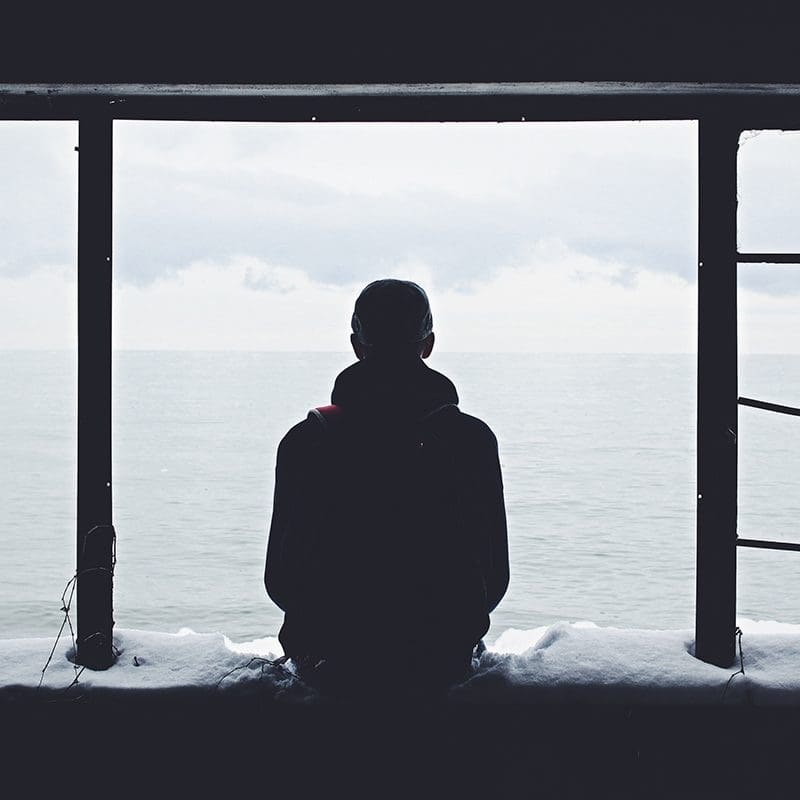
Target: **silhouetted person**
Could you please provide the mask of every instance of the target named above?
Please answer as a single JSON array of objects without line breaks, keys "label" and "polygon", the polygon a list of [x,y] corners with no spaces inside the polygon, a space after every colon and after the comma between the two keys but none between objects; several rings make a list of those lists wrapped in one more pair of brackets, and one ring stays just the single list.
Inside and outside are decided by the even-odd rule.
[{"label": "silhouetted person", "polygon": [[496,438],[485,422],[458,411],[458,396],[451,380],[423,364],[433,347],[432,317],[426,293],[414,283],[390,279],[370,283],[356,300],[350,341],[359,360],[336,377],[331,406],[315,410],[286,434],[278,448],[274,502],[265,573],[267,593],[286,615],[278,638],[304,679],[330,692],[354,695],[380,689],[390,693],[437,691],[469,675],[473,650],[489,628],[489,615],[505,593],[509,578],[506,521]]}]

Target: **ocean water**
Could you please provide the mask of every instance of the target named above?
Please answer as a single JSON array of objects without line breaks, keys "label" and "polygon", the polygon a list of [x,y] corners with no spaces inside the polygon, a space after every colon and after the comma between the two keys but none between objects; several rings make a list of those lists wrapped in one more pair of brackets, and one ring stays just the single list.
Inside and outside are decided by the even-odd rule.
[{"label": "ocean water", "polygon": [[[463,410],[486,419],[498,436],[505,485],[511,556],[511,585],[494,615],[490,639],[511,627],[525,629],[563,620],[591,620],[601,625],[652,628],[693,627],[695,581],[695,357],[690,355],[571,355],[434,353],[428,364],[452,377],[459,390]],[[117,352],[114,371],[114,500],[118,558],[115,586],[115,616],[118,626],[156,630],[221,631],[238,641],[276,634],[282,615],[264,593],[262,575],[272,499],[275,450],[281,435],[313,406],[327,403],[333,379],[353,358],[342,353]],[[60,593],[74,570],[76,359],[74,352],[1,352],[0,416],[3,426],[0,492],[0,637],[55,635],[61,625]],[[744,408],[740,410],[739,535],[758,538],[800,539],[800,419]],[[739,615],[800,623],[800,553],[739,551]],[[740,362],[740,394],[800,406],[800,356],[748,356]]]}]

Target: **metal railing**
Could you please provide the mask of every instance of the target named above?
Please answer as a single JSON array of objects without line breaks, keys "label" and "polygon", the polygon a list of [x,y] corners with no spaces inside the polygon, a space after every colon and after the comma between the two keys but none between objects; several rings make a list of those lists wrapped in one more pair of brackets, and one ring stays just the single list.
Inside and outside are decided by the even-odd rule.
[{"label": "metal railing", "polygon": [[[743,547],[800,552],[800,543],[745,538],[741,538],[737,536],[736,543],[737,547]],[[800,408],[767,402],[745,397],[738,397],[739,406],[745,406],[793,416],[800,416]]]}]

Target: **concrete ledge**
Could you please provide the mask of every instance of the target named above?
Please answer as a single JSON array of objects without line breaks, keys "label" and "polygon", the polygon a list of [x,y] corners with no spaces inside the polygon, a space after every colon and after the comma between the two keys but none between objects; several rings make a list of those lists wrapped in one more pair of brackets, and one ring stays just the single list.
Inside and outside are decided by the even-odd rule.
[{"label": "concrete ledge", "polygon": [[280,792],[292,797],[638,797],[782,797],[794,783],[795,749],[800,726],[800,709],[688,706],[640,706],[579,704],[477,705],[347,705],[263,703],[229,693],[214,696],[167,691],[140,696],[108,694],[75,702],[46,703],[25,701],[4,705],[2,719],[4,772],[32,797],[68,788],[85,796],[230,796],[239,791],[271,797]]},{"label": "concrete ledge", "polygon": [[68,789],[89,797],[114,793],[162,796],[231,796],[233,792],[286,793],[292,797],[620,797],[789,797],[795,782],[796,744],[800,739],[799,638],[795,626],[742,622],[745,675],[701,663],[692,656],[688,631],[633,631],[563,623],[535,631],[507,631],[483,657],[473,677],[439,701],[417,702],[374,696],[356,704],[322,699],[264,660],[277,649],[274,638],[236,645],[221,634],[172,634],[118,630],[119,662],[106,672],[82,673],[74,686],[69,642],[60,642],[40,690],[37,677],[53,643],[46,639],[0,640],[0,728],[7,779],[25,787],[27,797]]}]

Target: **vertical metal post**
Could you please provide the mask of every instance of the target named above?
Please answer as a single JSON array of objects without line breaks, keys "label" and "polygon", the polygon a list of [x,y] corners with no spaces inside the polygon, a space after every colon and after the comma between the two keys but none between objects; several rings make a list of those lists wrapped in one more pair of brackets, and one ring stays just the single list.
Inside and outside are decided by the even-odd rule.
[{"label": "vertical metal post", "polygon": [[696,657],[724,668],[731,665],[735,657],[737,480],[737,302],[736,271],[737,155],[740,130],[731,120],[703,117],[699,121],[699,259],[698,272],[697,491]]},{"label": "vertical metal post", "polygon": [[105,114],[80,117],[79,124],[78,275],[78,487],[77,512],[77,661],[90,668],[105,669],[114,662],[112,639],[113,620],[112,609],[114,533],[112,525],[111,474],[111,364],[112,120]]}]

